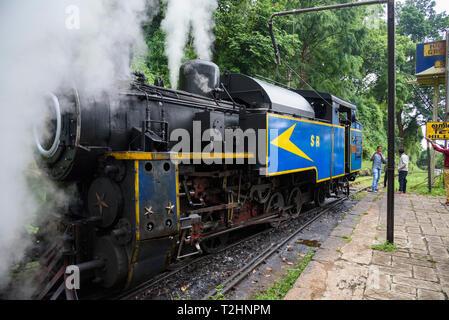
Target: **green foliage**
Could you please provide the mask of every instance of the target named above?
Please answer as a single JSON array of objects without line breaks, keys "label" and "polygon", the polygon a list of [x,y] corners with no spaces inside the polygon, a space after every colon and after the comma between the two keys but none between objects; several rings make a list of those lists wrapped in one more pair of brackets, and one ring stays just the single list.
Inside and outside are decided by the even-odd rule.
[{"label": "green foliage", "polygon": [[[285,9],[285,5],[286,1],[280,1],[275,4],[268,0],[253,1],[223,0],[219,2],[219,7],[215,15],[216,23],[216,27],[215,31],[216,39],[214,50],[214,61],[224,70],[252,75],[261,74],[259,75],[275,78],[278,73],[283,73],[283,70],[278,70],[275,61],[271,39],[268,26],[268,21],[271,15],[276,12]],[[284,21],[279,24],[276,22],[274,30],[281,54],[288,61],[292,59],[299,44],[298,37],[283,30],[287,22]]]},{"label": "green foliage", "polygon": [[215,295],[210,297],[209,299],[212,300],[225,300],[225,296],[222,292],[223,288],[224,289],[222,285],[218,285],[216,288],[216,292],[217,292]]},{"label": "green foliage", "polygon": [[39,227],[33,227],[32,225],[28,224],[27,225],[26,223],[25,228],[28,234],[35,234],[39,231]]},{"label": "green foliage", "polygon": [[154,18],[150,24],[144,27],[144,31],[146,36],[146,41],[148,48],[148,57],[143,61],[139,61],[134,65],[137,69],[145,74],[151,84],[153,82],[156,76],[161,76],[166,85],[170,87],[168,64],[168,59],[165,53],[165,35],[160,28],[160,25],[164,17],[164,9],[161,5],[161,12]]},{"label": "green foliage", "polygon": [[[419,155],[417,161],[417,166],[423,170],[427,170],[428,166],[428,163],[427,150],[423,150]],[[435,167],[438,168],[443,169],[444,165],[444,157],[442,153],[436,152],[435,153]]]},{"label": "green foliage", "polygon": [[446,29],[449,24],[449,17],[444,13],[437,14],[435,11],[435,1],[425,0],[407,0],[403,3],[398,2],[398,6],[400,14],[398,16],[399,20],[398,33],[409,36],[414,42],[421,42],[430,38],[438,40],[441,39],[441,33]]}]

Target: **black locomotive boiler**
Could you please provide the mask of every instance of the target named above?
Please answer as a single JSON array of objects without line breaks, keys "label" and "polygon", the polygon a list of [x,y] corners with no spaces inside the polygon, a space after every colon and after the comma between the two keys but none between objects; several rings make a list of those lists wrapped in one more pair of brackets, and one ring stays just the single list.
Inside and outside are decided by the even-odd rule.
[{"label": "black locomotive boiler", "polygon": [[[312,200],[320,207],[328,196],[349,192],[349,181],[354,179],[361,165],[362,143],[362,126],[357,122],[355,106],[330,94],[284,88],[241,74],[220,74],[219,68],[211,62],[196,60],[183,64],[180,73],[180,90],[165,89],[160,81],[148,86],[140,74],[136,79],[118,84],[115,90],[92,96],[74,88],[49,94],[48,101],[52,112],[49,121],[51,134],[41,138],[36,132],[36,145],[43,166],[53,180],[76,183],[78,191],[77,200],[64,217],[64,265],[77,265],[81,271],[81,288],[96,286],[120,290],[133,287],[167,268],[169,264],[203,252],[213,252],[225,245],[230,232],[252,225],[279,222],[299,215],[303,204]],[[177,149],[181,135],[176,133],[180,131],[192,138],[181,151]],[[232,140],[224,139],[230,131]]]}]

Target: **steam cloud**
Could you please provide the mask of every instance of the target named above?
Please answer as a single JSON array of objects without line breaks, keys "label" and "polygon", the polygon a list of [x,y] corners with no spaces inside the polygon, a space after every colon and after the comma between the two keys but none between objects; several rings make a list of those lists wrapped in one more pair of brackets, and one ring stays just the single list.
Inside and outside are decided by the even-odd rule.
[{"label": "steam cloud", "polygon": [[194,40],[193,44],[197,55],[200,59],[211,60],[211,47],[215,39],[213,32],[215,25],[213,14],[218,6],[217,0],[162,0],[167,6],[166,16],[162,23],[162,28],[166,35],[165,51],[168,57],[168,61],[170,72],[170,81],[173,88],[177,88],[179,75],[179,70],[184,54],[184,49],[191,29]]},{"label": "steam cloud", "polygon": [[[25,175],[26,170],[33,161],[35,146],[31,128],[35,123],[43,120],[46,108],[43,97],[46,92],[54,92],[63,83],[73,83],[83,90],[93,92],[110,89],[116,79],[129,77],[130,73],[129,67],[132,54],[137,51],[145,54],[145,43],[141,28],[142,23],[156,13],[156,0],[42,0],[38,1],[16,0],[14,1],[0,1],[0,104],[1,111],[0,124],[0,146],[2,154],[0,163],[0,290],[6,286],[9,281],[9,267],[21,259],[29,243],[23,240],[24,225],[35,217],[37,205],[29,188]],[[64,202],[58,194],[58,202]],[[52,192],[59,192],[55,188]]]}]

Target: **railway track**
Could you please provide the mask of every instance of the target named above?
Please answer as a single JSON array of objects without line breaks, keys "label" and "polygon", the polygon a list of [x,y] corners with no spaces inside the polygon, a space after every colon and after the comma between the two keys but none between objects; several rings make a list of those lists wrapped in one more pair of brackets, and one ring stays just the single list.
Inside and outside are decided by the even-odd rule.
[{"label": "railway track", "polygon": [[[232,274],[226,281],[221,284],[222,289],[220,293],[224,294],[229,291],[239,283],[258,266],[274,254],[286,243],[311,224],[318,219],[325,213],[336,207],[349,197],[343,197],[331,202],[324,207],[315,208],[307,212],[314,216],[306,222],[292,234],[284,238],[276,244],[271,245],[256,256],[243,267]],[[205,255],[197,258],[193,258],[179,266],[172,266],[172,270],[167,271],[132,289],[122,293],[117,296],[106,297],[114,300],[125,300],[136,299],[141,293],[146,291],[183,270],[189,266],[200,262],[212,256],[227,250],[240,244],[245,241],[248,241],[270,231],[274,228],[269,228],[239,240],[227,246],[212,254]],[[202,300],[206,300],[217,293],[217,289],[213,289],[204,296]],[[365,187],[352,192],[350,195],[356,194],[369,188]],[[286,220],[282,224],[291,222],[291,220]]]},{"label": "railway track", "polygon": [[[227,280],[220,285],[220,294],[224,295],[235,287],[249,275],[254,270],[260,265],[266,261],[276,253],[283,246],[287,243],[324,214],[334,208],[348,198],[346,197],[333,201],[324,208],[316,208],[317,214],[312,217],[293,233],[282,239],[277,244],[272,244],[231,275]],[[205,295],[201,300],[208,300],[218,293],[216,287]],[[353,195],[369,188],[370,187],[364,187],[350,194]]]},{"label": "railway track", "polygon": [[269,229],[256,233],[250,236],[237,241],[221,249],[214,253],[205,255],[186,261],[179,267],[174,266],[168,267],[175,270],[170,270],[163,273],[151,279],[128,291],[122,293],[113,299],[120,300],[128,300],[133,298],[141,292],[147,290],[157,284],[181,271],[191,265],[199,262],[206,259],[212,255],[215,255],[234,247],[245,241],[247,241],[261,235],[262,234],[270,231],[272,229]]}]

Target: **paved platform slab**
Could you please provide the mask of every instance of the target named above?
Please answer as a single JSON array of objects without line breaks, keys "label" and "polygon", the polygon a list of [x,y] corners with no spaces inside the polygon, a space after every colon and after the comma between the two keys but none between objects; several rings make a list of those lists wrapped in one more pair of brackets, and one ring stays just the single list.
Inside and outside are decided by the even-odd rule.
[{"label": "paved platform slab", "polygon": [[318,300],[322,299],[343,300],[390,300],[448,300],[449,296],[449,207],[442,205],[445,201],[444,197],[434,197],[409,194],[395,196],[395,243],[401,248],[393,252],[373,250],[371,245],[384,243],[386,235],[386,193],[368,193],[348,214],[316,253],[311,261],[286,296],[285,300]]}]

